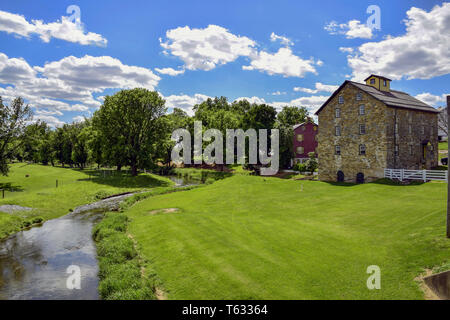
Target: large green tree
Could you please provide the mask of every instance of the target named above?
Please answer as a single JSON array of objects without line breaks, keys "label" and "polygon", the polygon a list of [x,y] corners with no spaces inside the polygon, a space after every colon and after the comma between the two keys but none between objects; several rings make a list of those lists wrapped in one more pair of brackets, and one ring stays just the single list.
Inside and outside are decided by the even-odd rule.
[{"label": "large green tree", "polygon": [[121,164],[129,165],[131,168],[132,175],[137,175],[138,168],[150,165],[155,156],[157,144],[164,139],[163,127],[160,118],[166,113],[165,102],[156,92],[141,88],[136,88],[129,90],[122,90],[111,96],[107,96],[103,104],[98,111],[95,112],[93,119],[94,128],[100,133],[105,144],[105,148],[110,148],[115,151],[108,155],[110,161],[114,161],[111,157],[116,157],[120,159]]},{"label": "large green tree", "polygon": [[13,100],[9,106],[4,104],[2,99],[0,96],[0,173],[4,175],[8,174],[8,169],[7,160],[8,156],[12,151],[13,142],[20,136],[28,121],[31,121],[32,115],[29,105],[25,105],[23,99],[19,97]]}]

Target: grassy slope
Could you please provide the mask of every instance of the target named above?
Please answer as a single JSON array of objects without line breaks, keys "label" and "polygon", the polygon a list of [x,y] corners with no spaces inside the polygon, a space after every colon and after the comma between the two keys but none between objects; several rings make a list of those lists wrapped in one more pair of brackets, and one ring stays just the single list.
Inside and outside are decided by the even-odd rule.
[{"label": "grassy slope", "polygon": [[[15,204],[35,208],[33,212],[16,213],[12,215],[0,212],[0,238],[19,229],[23,220],[33,216],[42,216],[45,220],[58,217],[67,213],[77,206],[95,201],[97,197],[156,186],[168,186],[173,184],[167,179],[143,174],[136,177],[131,177],[125,174],[104,177],[97,172],[92,171],[37,165],[29,165],[22,163],[15,163],[11,167],[9,176],[0,176],[0,186],[6,188],[5,199],[0,199],[0,205],[7,204]],[[60,185],[56,189],[56,179]],[[13,192],[9,191],[12,186]],[[25,177],[28,173],[29,177]]]},{"label": "grassy slope", "polygon": [[[204,187],[188,191],[152,197],[136,204],[126,212],[132,220],[128,230],[138,242],[139,250],[162,281],[170,299],[405,299],[419,299],[424,296],[413,279],[425,268],[448,262],[450,254],[450,241],[444,238],[446,191],[447,184],[438,183],[404,186],[373,184],[342,186],[319,182],[286,180],[238,175]],[[381,290],[368,290],[366,286],[368,265],[381,266]],[[148,214],[150,210],[173,207],[182,209],[175,213]]]}]

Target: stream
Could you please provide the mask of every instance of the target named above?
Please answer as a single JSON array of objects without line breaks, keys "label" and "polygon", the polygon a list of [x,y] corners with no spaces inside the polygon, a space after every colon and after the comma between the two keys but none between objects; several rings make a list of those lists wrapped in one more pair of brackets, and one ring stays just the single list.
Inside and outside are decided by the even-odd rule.
[{"label": "stream", "polygon": [[[120,201],[134,194],[123,194],[78,207],[72,212],[59,218],[47,221],[43,225],[19,232],[5,239],[0,241],[0,300],[12,299],[43,300],[77,300],[81,299],[90,300],[99,299],[98,288],[98,264],[95,244],[92,238],[92,228],[102,217],[104,211],[117,210]],[[76,275],[70,266],[76,266],[81,273],[80,282],[80,288],[74,288],[73,281],[68,282],[68,278]],[[179,186],[198,184],[198,182],[174,176],[169,178]]]}]

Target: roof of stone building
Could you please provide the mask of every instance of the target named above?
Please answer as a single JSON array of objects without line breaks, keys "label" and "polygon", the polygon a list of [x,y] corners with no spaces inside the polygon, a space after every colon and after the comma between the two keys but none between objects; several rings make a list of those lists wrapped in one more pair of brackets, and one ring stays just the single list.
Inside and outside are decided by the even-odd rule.
[{"label": "roof of stone building", "polygon": [[430,112],[439,113],[439,111],[431,106],[415,98],[404,92],[393,90],[387,92],[379,90],[371,86],[347,80],[330,96],[330,97],[318,110],[315,114],[318,115],[319,113],[338,92],[343,88],[345,84],[350,83],[366,93],[384,103],[388,106],[393,107],[412,109],[414,110]]}]

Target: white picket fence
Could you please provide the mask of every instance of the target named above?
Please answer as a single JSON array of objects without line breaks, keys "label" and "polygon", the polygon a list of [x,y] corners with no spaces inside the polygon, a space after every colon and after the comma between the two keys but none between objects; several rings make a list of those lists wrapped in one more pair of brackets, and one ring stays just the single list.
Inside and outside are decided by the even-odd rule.
[{"label": "white picket fence", "polygon": [[417,170],[395,169],[384,169],[384,177],[391,179],[397,179],[401,181],[406,180],[421,180],[425,182],[429,180],[436,180],[448,182],[448,171],[438,170]]}]

